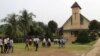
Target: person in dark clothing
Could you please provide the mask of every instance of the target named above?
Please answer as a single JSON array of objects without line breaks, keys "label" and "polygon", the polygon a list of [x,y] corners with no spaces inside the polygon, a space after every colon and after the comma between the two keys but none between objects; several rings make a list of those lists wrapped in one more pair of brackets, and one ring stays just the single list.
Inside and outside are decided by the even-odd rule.
[{"label": "person in dark clothing", "polygon": [[36,47],[35,51],[39,50],[38,49],[38,45],[37,40],[35,44],[36,44],[35,48]]},{"label": "person in dark clothing", "polygon": [[59,38],[58,43],[60,48],[61,47],[61,43]]},{"label": "person in dark clothing", "polygon": [[35,51],[38,51],[39,43],[38,45],[39,41],[39,38],[36,38],[35,47],[36,48]]}]

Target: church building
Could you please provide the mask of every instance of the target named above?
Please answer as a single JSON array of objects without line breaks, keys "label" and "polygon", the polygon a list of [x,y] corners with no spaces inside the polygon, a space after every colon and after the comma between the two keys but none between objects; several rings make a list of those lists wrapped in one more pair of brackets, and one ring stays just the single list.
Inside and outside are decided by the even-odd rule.
[{"label": "church building", "polygon": [[88,30],[88,26],[90,22],[87,18],[80,13],[81,9],[82,9],[78,4],[76,1],[71,7],[72,11],[72,15],[70,17],[64,24],[62,27],[63,29],[63,37],[69,41],[67,42],[74,42],[77,38],[77,34],[78,36],[79,31],[84,30]]}]

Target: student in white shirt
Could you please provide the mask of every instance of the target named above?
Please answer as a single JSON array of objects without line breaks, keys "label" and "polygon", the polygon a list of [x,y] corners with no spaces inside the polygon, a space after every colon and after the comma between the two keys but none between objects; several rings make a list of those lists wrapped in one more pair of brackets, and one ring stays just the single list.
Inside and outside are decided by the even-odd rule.
[{"label": "student in white shirt", "polygon": [[48,38],[47,46],[50,47],[51,45],[51,40],[52,39]]},{"label": "student in white shirt", "polygon": [[6,38],[7,42],[7,53],[9,53],[10,49],[10,41],[9,37]]},{"label": "student in white shirt", "polygon": [[42,46],[45,47],[46,45],[46,39],[44,38],[42,42]]},{"label": "student in white shirt", "polygon": [[35,51],[37,51],[39,46],[39,38],[37,36],[36,39],[35,46],[36,44],[35,48],[36,47]]}]

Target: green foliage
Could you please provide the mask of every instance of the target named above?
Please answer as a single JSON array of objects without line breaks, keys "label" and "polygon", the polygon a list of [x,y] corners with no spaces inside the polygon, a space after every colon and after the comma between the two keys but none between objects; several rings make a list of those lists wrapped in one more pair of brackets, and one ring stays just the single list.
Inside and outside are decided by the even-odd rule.
[{"label": "green foliage", "polygon": [[48,26],[53,34],[54,32],[55,34],[56,29],[57,31],[57,26],[58,26],[56,22],[52,20],[50,22],[49,20]]},{"label": "green foliage", "polygon": [[90,22],[89,26],[89,30],[97,30],[98,28],[98,21],[94,20]]},{"label": "green foliage", "polygon": [[17,19],[18,19],[16,14],[11,14],[7,16],[3,21],[4,22],[6,22],[6,24],[4,24],[5,32],[4,31],[5,35],[6,35],[10,37],[17,37],[21,35],[18,33],[22,32],[19,30],[19,27]]},{"label": "green foliage", "polygon": [[96,39],[96,35],[93,33],[91,33],[89,37],[90,41],[95,41]]},{"label": "green foliage", "polygon": [[88,43],[89,42],[89,38],[88,33],[87,31],[80,31],[77,38],[76,42],[83,44]]},{"label": "green foliage", "polygon": [[30,26],[32,26],[32,18],[33,14],[32,13],[28,13],[27,10],[23,10],[21,13],[21,15],[19,17],[19,24],[22,29],[24,33],[24,36],[26,36],[29,31],[30,33]]},{"label": "green foliage", "polygon": [[97,34],[96,37],[97,35],[100,36],[100,32],[99,34],[100,30],[100,22],[96,21],[97,20],[92,20],[89,25],[89,29],[90,33]]},{"label": "green foliage", "polygon": [[45,37],[48,38],[52,38],[52,34],[49,27],[47,26],[45,26]]},{"label": "green foliage", "polygon": [[42,22],[37,22],[32,19],[37,16],[33,15],[35,14],[30,13],[26,10],[22,10],[24,11],[21,11],[20,15],[12,14],[8,15],[5,19],[2,20],[2,22],[6,23],[0,26],[0,35],[5,35],[6,37],[6,35],[10,37],[13,37],[14,41],[17,42],[22,42],[24,38],[21,37],[26,37],[28,34],[28,36],[32,36],[35,35],[40,37],[41,39],[45,37],[47,38],[51,38],[52,37],[52,33],[56,33],[55,32],[57,28],[57,23],[53,21],[50,21],[48,24],[48,26],[46,25]]}]

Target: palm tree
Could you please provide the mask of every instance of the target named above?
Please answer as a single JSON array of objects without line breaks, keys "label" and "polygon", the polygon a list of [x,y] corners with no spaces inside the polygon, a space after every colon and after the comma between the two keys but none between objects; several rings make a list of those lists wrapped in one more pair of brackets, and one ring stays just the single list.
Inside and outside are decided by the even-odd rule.
[{"label": "palm tree", "polygon": [[16,37],[21,34],[18,33],[21,32],[19,28],[20,28],[18,24],[17,17],[17,15],[15,14],[11,14],[9,15],[2,21],[6,23],[4,24],[5,28],[5,35],[8,35],[10,37]]},{"label": "palm tree", "polygon": [[21,13],[20,17],[19,18],[19,23],[21,27],[22,28],[24,33],[24,38],[26,36],[29,31],[30,33],[30,26],[34,25],[32,23],[32,16],[36,17],[34,14],[30,13],[27,12],[27,10],[23,10]]}]

